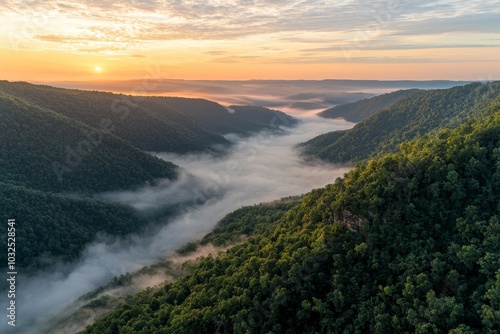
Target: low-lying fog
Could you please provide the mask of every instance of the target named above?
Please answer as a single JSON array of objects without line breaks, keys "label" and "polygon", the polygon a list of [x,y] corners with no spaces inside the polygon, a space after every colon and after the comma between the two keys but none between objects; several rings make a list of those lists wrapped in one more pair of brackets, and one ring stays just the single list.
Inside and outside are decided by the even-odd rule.
[{"label": "low-lying fog", "polygon": [[323,164],[306,164],[294,149],[294,145],[330,131],[350,128],[353,124],[337,120],[328,120],[307,116],[297,127],[285,130],[281,135],[265,133],[246,138],[227,136],[236,143],[224,158],[207,155],[177,155],[157,153],[159,157],[174,162],[185,169],[178,181],[161,183],[155,187],[147,187],[134,192],[103,194],[104,198],[133,206],[138,210],[153,210],[163,205],[186,201],[196,204],[175,218],[165,222],[160,228],[147,234],[123,239],[102,238],[88,247],[78,263],[63,265],[34,277],[22,278],[17,288],[17,315],[16,328],[6,328],[3,320],[0,328],[2,333],[41,333],[57,314],[68,311],[68,306],[82,295],[106,283],[114,276],[137,270],[152,263],[190,241],[201,237],[228,213],[241,207],[293,195],[299,195],[332,182],[349,170]]},{"label": "low-lying fog", "polygon": [[133,80],[102,82],[52,82],[51,84],[59,87],[108,91],[138,95],[157,95],[168,96],[201,97],[227,105],[251,105],[272,108],[296,115],[301,114],[311,114],[327,109],[336,105],[349,103],[376,95],[397,90],[414,88],[423,89],[432,89],[447,88],[468,83],[456,81],[408,81],[350,80],[245,80],[241,81],[213,80],[191,80],[161,79],[169,75],[159,68],[148,68],[146,79],[142,80]]}]

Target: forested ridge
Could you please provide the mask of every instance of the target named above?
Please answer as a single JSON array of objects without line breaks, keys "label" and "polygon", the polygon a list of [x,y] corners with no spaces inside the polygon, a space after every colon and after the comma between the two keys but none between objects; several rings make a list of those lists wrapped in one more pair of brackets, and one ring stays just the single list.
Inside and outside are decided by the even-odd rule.
[{"label": "forested ridge", "polygon": [[384,94],[350,103],[336,106],[321,112],[318,115],[325,118],[343,118],[347,121],[357,123],[377,112],[380,110],[384,109],[406,97],[410,96],[419,90],[413,89],[401,90]]},{"label": "forested ridge", "polygon": [[16,97],[0,92],[0,140],[3,144],[0,149],[0,181],[46,191],[68,191],[91,192],[124,189],[141,185],[159,178],[176,178],[176,166],[139,150],[115,136],[111,132],[91,127]]},{"label": "forested ridge", "polygon": [[296,124],[297,120],[290,116],[282,112],[262,107],[252,106],[230,106],[226,108],[215,102],[199,98],[161,97],[152,97],[145,100],[143,104],[160,116],[169,116],[162,107],[166,107],[181,111],[185,115],[196,121],[206,129],[214,133],[221,134],[233,133],[247,135],[265,129],[272,130],[276,130],[281,126],[292,126]]},{"label": "forested ridge", "polygon": [[[236,107],[230,111],[218,104],[207,100],[160,97],[140,97],[92,91],[72,90],[19,82],[0,81],[0,196],[0,210],[3,221],[15,217],[23,227],[18,230],[18,265],[26,269],[39,269],[48,264],[44,259],[71,261],[76,259],[87,243],[92,241],[99,232],[117,236],[141,231],[148,220],[126,206],[90,199],[96,193],[120,190],[130,190],[165,179],[175,179],[178,172],[177,166],[156,157],[145,151],[185,153],[189,152],[216,151],[230,143],[222,135],[228,133],[248,134],[266,129],[275,130],[281,125],[293,125],[295,120],[284,114],[264,108]],[[154,215],[169,215],[174,209],[164,208]],[[248,119],[254,112],[256,117],[253,122]],[[0,246],[5,246],[6,238],[2,238]],[[3,264],[6,253],[0,257]],[[221,124],[217,129],[214,124]]]},{"label": "forested ridge", "polygon": [[165,117],[161,117],[153,111],[146,108],[140,104],[148,98],[101,92],[64,89],[48,86],[23,83],[0,82],[0,90],[38,106],[49,109],[57,113],[95,128],[99,128],[102,119],[110,119],[115,126],[112,133],[140,149],[148,151],[166,151],[180,153],[192,151],[202,151],[208,149],[211,144],[227,144],[224,138],[204,129],[197,123],[177,111],[172,109],[167,106],[163,106]]},{"label": "forested ridge", "polygon": [[[140,291],[136,285],[139,282],[158,275],[163,275],[169,279],[178,279],[189,274],[204,257],[200,254],[206,254],[205,246],[212,250],[214,245],[216,250],[222,251],[226,248],[242,242],[247,238],[253,235],[261,235],[265,229],[272,229],[275,223],[299,202],[299,197],[288,197],[268,203],[264,203],[243,207],[229,214],[220,221],[214,229],[201,240],[187,244],[175,252],[172,256],[168,256],[151,266],[145,267],[138,271],[121,275],[114,278],[107,284],[87,293],[79,298],[80,303],[84,301],[85,305],[47,330],[48,333],[65,332],[75,323],[86,323],[90,318],[94,318],[95,314],[102,315],[110,311],[123,300],[124,296],[129,295],[136,289]],[[179,260],[184,256],[184,262],[180,263]],[[198,253],[199,257],[194,258]]]},{"label": "forested ridge", "polygon": [[314,157],[334,163],[353,164],[358,161],[372,157],[382,153],[388,153],[397,151],[401,143],[421,136],[427,133],[433,133],[444,127],[455,127],[461,124],[469,117],[482,117],[487,113],[489,104],[500,99],[500,82],[492,82],[484,84],[476,83],[445,89],[424,91],[420,91],[391,104],[385,109],[380,110],[359,123],[350,130],[333,132],[321,135],[298,146],[306,156]]},{"label": "forested ridge", "polygon": [[208,100],[191,98],[134,96],[93,91],[74,90],[17,82],[0,81],[0,90],[12,96],[22,99],[40,107],[46,108],[92,127],[98,128],[103,118],[113,121],[115,126],[113,134],[142,150],[158,152],[167,152],[182,153],[211,150],[214,145],[226,145],[230,143],[221,135],[229,133],[247,134],[267,129],[273,130],[280,125],[292,125],[297,121],[286,114],[265,108],[253,111],[251,119],[247,118],[244,109],[233,108],[232,112],[219,104]]},{"label": "forested ridge", "polygon": [[[77,259],[86,244],[94,240],[98,233],[105,233],[109,235],[120,236],[139,231],[147,226],[147,221],[132,209],[121,205],[107,203],[91,199],[57,194],[29,189],[23,186],[14,186],[0,182],[0,219],[5,222],[9,219],[15,218],[17,223],[16,236],[16,265],[26,273],[32,270],[44,269],[48,266],[59,261],[73,261]],[[7,241],[6,232],[1,232],[0,249],[7,249]],[[7,253],[3,251],[0,255],[0,263],[7,264]]]},{"label": "forested ridge", "polygon": [[490,105],[485,117],[469,121],[455,129],[444,129],[434,135],[426,135],[416,141],[404,143],[398,152],[357,164],[352,171],[325,188],[315,190],[303,197],[300,203],[243,243],[214,258],[207,257],[187,276],[156,289],[149,289],[129,298],[108,315],[87,328],[83,333],[393,333],[499,333],[500,326],[500,103]]},{"label": "forested ridge", "polygon": [[20,82],[14,83],[0,80],[0,141],[5,144],[0,149],[0,181],[47,191],[69,191],[98,192],[131,188],[162,178],[176,178],[176,167],[143,151],[184,153],[191,152],[210,151],[230,143],[221,135],[231,133],[248,134],[267,129],[274,130],[283,125],[292,126],[297,120],[281,112],[260,107],[233,106],[229,109],[208,100],[167,97],[138,97],[101,92],[71,90]]},{"label": "forested ridge", "polygon": [[[68,195],[73,192],[83,196],[98,192],[136,187],[164,178],[176,178],[178,167],[142,151],[109,132],[91,127],[81,122],[0,90],[0,198],[0,215],[3,222],[13,218],[19,223],[16,235],[17,247],[17,265],[26,272],[45,268],[59,261],[75,261],[87,243],[93,241],[99,232],[117,236],[140,231],[147,223],[130,208],[86,198]],[[5,231],[1,232],[0,249],[7,249]],[[3,251],[0,262],[6,264],[7,253]]]}]

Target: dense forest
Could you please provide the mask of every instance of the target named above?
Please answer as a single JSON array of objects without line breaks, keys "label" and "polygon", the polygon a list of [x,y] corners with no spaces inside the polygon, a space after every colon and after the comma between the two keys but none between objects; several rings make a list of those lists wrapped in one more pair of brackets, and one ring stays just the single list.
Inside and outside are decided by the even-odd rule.
[{"label": "dense forest", "polygon": [[306,156],[314,157],[331,162],[349,164],[383,153],[395,152],[401,143],[438,130],[444,127],[454,127],[462,123],[469,117],[482,117],[490,111],[487,107],[491,102],[500,100],[500,82],[491,82],[486,84],[476,83],[440,90],[433,90],[417,92],[392,104],[388,108],[381,110],[359,123],[352,129],[345,131],[339,131],[325,134],[312,139],[298,146]]},{"label": "dense forest", "polygon": [[244,135],[265,129],[272,130],[277,130],[281,126],[292,126],[296,124],[297,120],[290,116],[277,110],[273,110],[262,107],[250,106],[234,106],[224,107],[217,103],[203,99],[197,98],[161,97],[151,97],[143,102],[144,106],[156,113],[158,116],[171,118],[164,107],[180,110],[184,114],[193,119],[200,124],[207,130],[217,134],[223,134],[232,133]]},{"label": "dense forest", "polygon": [[254,235],[261,235],[265,230],[270,228],[274,222],[278,220],[288,211],[299,203],[299,197],[288,197],[268,203],[262,203],[252,206],[244,207],[229,214],[220,221],[214,229],[200,240],[200,244],[204,245],[208,243],[212,243],[216,246],[226,246],[241,240],[242,236],[246,237]]},{"label": "dense forest", "polygon": [[182,153],[212,150],[214,145],[227,145],[228,141],[221,135],[231,133],[248,134],[252,132],[276,128],[281,125],[293,125],[297,120],[280,112],[260,107],[258,116],[249,120],[246,109],[233,108],[229,110],[218,103],[202,99],[167,97],[143,97],[101,92],[64,89],[47,86],[0,81],[0,91],[28,102],[41,108],[45,108],[94,128],[100,128],[104,118],[111,121],[113,126],[113,134],[140,149],[145,151]]},{"label": "dense forest", "polygon": [[388,107],[394,103],[406,97],[410,96],[419,90],[411,89],[409,90],[401,90],[380,95],[370,98],[360,100],[352,103],[339,105],[321,112],[318,115],[325,118],[343,118],[347,121],[357,123],[377,112]]},{"label": "dense forest", "polygon": [[[500,326],[500,104],[496,103],[483,110],[484,117],[469,120],[454,129],[444,129],[433,135],[426,135],[415,141],[401,144],[400,151],[357,164],[352,171],[325,188],[315,190],[303,197],[297,205],[258,231],[243,243],[214,258],[205,258],[190,274],[160,288],[149,289],[129,298],[105,317],[87,328],[83,333],[412,333],[499,333]],[[468,89],[486,89],[477,85]]]},{"label": "dense forest", "polygon": [[[94,240],[98,233],[120,236],[139,231],[146,227],[146,220],[129,207],[88,199],[34,190],[21,186],[16,186],[0,183],[0,220],[5,221],[14,217],[21,227],[16,230],[16,249],[17,259],[16,263],[26,273],[31,270],[42,269],[59,261],[69,261],[76,260],[86,244]],[[2,231],[0,242],[0,249],[7,249],[7,239]],[[0,261],[3,265],[7,263],[7,252],[1,252]]]},{"label": "dense forest", "polygon": [[159,178],[175,178],[177,173],[174,165],[159,159],[138,149],[103,129],[93,128],[47,109],[38,106],[19,98],[0,92],[0,141],[5,144],[0,147],[0,182],[26,186],[35,189],[58,192],[65,191],[95,192],[135,187]]},{"label": "dense forest", "polygon": [[[150,266],[145,267],[138,271],[121,275],[114,278],[107,284],[87,293],[79,298],[78,302],[83,302],[83,306],[67,317],[60,320],[46,332],[50,333],[69,332],[75,324],[85,323],[94,318],[96,314],[101,315],[110,311],[121,302],[125,296],[130,295],[131,291],[142,291],[136,283],[161,275],[169,280],[178,279],[188,274],[197,267],[197,263],[204,258],[201,254],[205,254],[203,247],[213,245],[223,247],[230,247],[242,242],[250,236],[263,234],[264,230],[273,228],[274,224],[299,202],[299,197],[288,197],[268,203],[262,203],[241,208],[229,214],[220,221],[214,229],[201,240],[187,244],[168,257]],[[185,262],[179,262],[179,257],[184,257]],[[215,248],[221,251],[225,248]]]},{"label": "dense forest", "polygon": [[[70,90],[18,82],[0,81],[0,215],[3,221],[14,217],[24,224],[18,233],[18,265],[28,269],[42,268],[49,263],[43,259],[71,261],[77,258],[86,245],[99,233],[119,236],[140,231],[145,227],[146,221],[155,221],[159,215],[170,215],[175,208],[164,207],[152,217],[139,216],[130,208],[91,199],[96,193],[137,188],[164,179],[176,179],[179,167],[154,156],[145,151],[161,151],[181,153],[205,151],[214,152],[230,143],[221,135],[229,133],[248,134],[266,129],[275,130],[283,126],[295,124],[296,120],[280,112],[258,107],[233,107],[229,110],[219,104],[205,100],[155,97],[138,97],[91,91]],[[0,256],[0,262],[5,263],[6,252]],[[0,246],[5,246],[7,238],[1,238]]]}]

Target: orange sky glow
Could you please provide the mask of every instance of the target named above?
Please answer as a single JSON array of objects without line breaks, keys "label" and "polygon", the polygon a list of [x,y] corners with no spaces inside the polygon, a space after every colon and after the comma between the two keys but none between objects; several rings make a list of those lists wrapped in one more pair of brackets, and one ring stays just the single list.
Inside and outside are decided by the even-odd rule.
[{"label": "orange sky glow", "polygon": [[155,75],[162,78],[218,80],[277,79],[321,79],[330,78],[394,80],[405,79],[498,80],[500,76],[500,5],[498,1],[421,1],[417,3],[408,1],[313,1],[309,2],[289,1],[280,4],[269,0],[249,0],[169,1],[143,0],[131,2],[62,1],[24,2],[5,0],[0,5],[0,19],[4,27],[0,33],[0,79],[15,81],[45,82],[60,81],[98,81],[140,79],[149,76],[154,68]]}]

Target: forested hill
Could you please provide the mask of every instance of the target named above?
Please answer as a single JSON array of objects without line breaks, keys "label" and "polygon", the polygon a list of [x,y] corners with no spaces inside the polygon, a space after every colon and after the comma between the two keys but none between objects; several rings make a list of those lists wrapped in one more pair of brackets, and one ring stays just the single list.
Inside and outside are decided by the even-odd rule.
[{"label": "forested hill", "polygon": [[[181,153],[211,150],[216,146],[230,144],[221,134],[232,133],[246,134],[267,129],[276,130],[282,125],[293,125],[295,120],[279,112],[263,108],[235,107],[230,110],[207,100],[153,97],[138,97],[91,91],[70,90],[19,82],[0,81],[0,185],[0,215],[3,221],[14,217],[23,224],[17,235],[20,247],[18,265],[26,270],[43,268],[48,263],[40,261],[42,254],[45,259],[71,261],[76,259],[87,243],[92,241],[98,233],[121,235],[138,232],[147,226],[148,220],[127,207],[70,195],[67,193],[87,196],[102,192],[137,188],[164,178],[174,179],[177,175],[177,167],[144,151],[164,151]],[[160,214],[170,214],[173,208],[163,208]],[[0,246],[5,246],[6,237],[1,239]],[[0,259],[6,264],[6,252]]]},{"label": "forested hill", "polygon": [[0,171],[0,182],[46,191],[61,192],[98,192],[136,187],[159,178],[175,178],[177,166],[159,159],[136,148],[113,134],[111,128],[120,126],[116,123],[104,122],[96,127],[91,127],[79,121],[71,119],[54,111],[25,100],[0,91]]},{"label": "forested hill", "polygon": [[413,89],[408,90],[401,90],[394,92],[384,94],[347,104],[339,105],[319,113],[318,115],[325,118],[343,118],[347,121],[357,123],[377,112],[388,107],[394,103],[406,97],[410,96],[419,90]]},{"label": "forested hill", "polygon": [[281,112],[258,107],[234,107],[228,109],[216,103],[205,100],[164,97],[138,97],[91,91],[70,90],[20,82],[0,81],[0,139],[4,144],[0,149],[0,181],[46,191],[72,191],[95,192],[130,188],[161,178],[173,178],[176,174],[174,165],[153,157],[143,151],[184,153],[207,151],[230,143],[221,135],[231,133],[248,134],[266,129],[274,130],[283,125],[294,125],[296,120]]},{"label": "forested hill", "polygon": [[463,123],[469,117],[478,117],[489,111],[484,108],[494,101],[500,101],[500,82],[492,82],[484,84],[477,83],[440,90],[433,90],[417,92],[394,103],[364,120],[350,130],[334,132],[322,135],[300,145],[306,155],[337,163],[351,163],[372,157],[378,154],[396,151],[401,143],[439,129],[443,127],[453,127]]},{"label": "forested hill", "polygon": [[292,126],[296,124],[297,120],[290,116],[277,110],[273,110],[262,107],[246,106],[231,106],[227,108],[217,103],[203,99],[197,98],[163,97],[155,97],[146,99],[142,104],[150,110],[162,117],[170,117],[168,113],[169,108],[177,110],[195,120],[206,129],[214,133],[221,134],[233,133],[240,134],[248,134],[265,129],[275,130],[281,126]]},{"label": "forested hill", "polygon": [[40,85],[36,85],[20,82],[13,83],[5,81],[0,81],[0,91],[21,99],[39,107],[48,109],[72,119],[77,120],[95,128],[100,126],[101,120],[106,119],[112,120],[115,126],[113,134],[142,150],[160,152],[168,152],[183,153],[210,150],[214,145],[229,144],[221,135],[229,133],[240,133],[245,134],[266,129],[274,129],[278,126],[284,124],[281,118],[276,122],[277,115],[284,117],[290,125],[294,124],[294,119],[279,112],[263,108],[264,112],[259,115],[257,121],[253,122],[241,118],[239,112],[233,113],[217,103],[201,99],[193,99],[169,97],[141,97],[91,91],[72,90]]},{"label": "forested hill", "polygon": [[466,124],[453,130],[444,130],[433,136],[426,136],[416,142],[403,144],[400,152],[358,164],[347,176],[324,188],[316,190],[305,196],[299,204],[245,242],[214,258],[207,258],[188,276],[159,288],[147,290],[127,300],[108,315],[86,329],[83,333],[395,333],[498,333],[500,329],[500,127],[500,103],[489,107],[489,116]]},{"label": "forested hill", "polygon": [[[70,196],[66,193],[90,194],[98,192],[138,187],[159,179],[176,177],[178,167],[138,149],[112,133],[111,128],[117,124],[104,122],[98,127],[94,127],[0,90],[0,178],[0,217],[2,221],[14,218],[21,224],[22,228],[17,229],[17,264],[26,275],[29,270],[46,269],[46,266],[59,260],[70,261],[77,259],[86,244],[94,240],[97,234],[123,235],[139,231],[146,226],[146,221],[130,208],[118,205]],[[5,229],[1,234],[0,249],[7,249],[7,237]],[[0,256],[0,262],[6,265],[7,255],[4,251]]]},{"label": "forested hill", "polygon": [[[79,257],[86,244],[93,242],[98,233],[105,233],[109,235],[120,236],[136,232],[147,226],[145,219],[135,212],[132,208],[100,201],[33,190],[26,187],[0,183],[0,218],[3,222],[14,217],[21,228],[16,229],[16,252],[17,256],[16,264],[18,268],[22,268],[25,275],[31,270],[47,269],[49,265],[62,261],[74,261]],[[1,232],[0,249],[7,249],[7,237],[6,232]],[[7,253],[3,251],[0,255],[1,264],[7,264]]]}]

